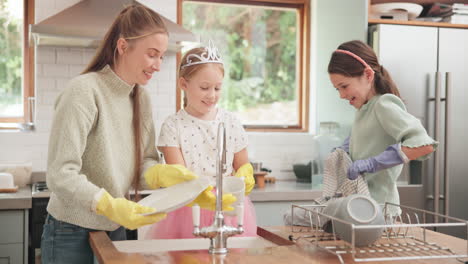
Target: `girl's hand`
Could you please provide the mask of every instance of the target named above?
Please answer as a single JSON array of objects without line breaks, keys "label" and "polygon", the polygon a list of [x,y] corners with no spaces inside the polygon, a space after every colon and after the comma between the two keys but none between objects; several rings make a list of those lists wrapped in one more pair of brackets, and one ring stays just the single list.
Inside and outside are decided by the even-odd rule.
[{"label": "girl's hand", "polygon": [[235,176],[238,177],[244,177],[245,189],[245,195],[249,195],[253,188],[254,188],[255,182],[253,174],[253,168],[251,164],[252,163],[247,163],[243,165],[236,171]]},{"label": "girl's hand", "polygon": [[171,165],[167,164],[158,164],[146,170],[144,177],[147,183],[150,188],[155,189],[162,187],[167,187],[183,182],[193,180],[199,177],[182,165],[176,164]]},{"label": "girl's hand", "polygon": [[348,178],[351,180],[355,180],[360,174],[367,173],[372,173],[398,165],[402,164],[409,161],[405,154],[401,149],[401,144],[395,144],[388,147],[381,153],[376,156],[366,159],[362,160],[358,160],[354,161],[348,170]]}]

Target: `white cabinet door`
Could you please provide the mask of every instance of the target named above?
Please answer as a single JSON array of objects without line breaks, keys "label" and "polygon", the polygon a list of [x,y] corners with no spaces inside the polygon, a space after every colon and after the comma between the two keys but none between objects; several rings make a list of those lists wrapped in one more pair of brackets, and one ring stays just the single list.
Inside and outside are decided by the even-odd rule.
[{"label": "white cabinet door", "polygon": [[0,210],[0,224],[1,222],[0,231],[0,244],[23,243],[24,237],[24,212],[21,210]]},{"label": "white cabinet door", "polygon": [[0,264],[9,264],[26,263],[26,261],[23,261],[23,256],[24,258],[23,251],[23,244],[21,243],[18,243],[14,244],[0,244]]},{"label": "white cabinet door", "polygon": [[[468,30],[464,29],[440,28],[439,37],[439,71],[445,75],[445,72],[450,72],[452,81],[450,100],[449,104],[450,108],[449,117],[450,121],[448,138],[449,142],[448,160],[449,176],[449,208],[448,215],[463,219],[468,219],[468,212],[466,205],[468,198],[467,164],[466,151],[468,148],[468,140],[466,135],[468,130],[467,122],[468,116],[468,53],[467,49],[468,43]],[[442,94],[445,95],[445,83],[441,86],[444,87]]]},{"label": "white cabinet door", "polygon": [[400,25],[378,25],[378,44],[375,48],[380,62],[389,72],[397,86],[409,112],[421,120],[425,126],[427,122],[425,115],[429,90],[433,90],[434,86],[434,77],[437,70],[437,28]]}]

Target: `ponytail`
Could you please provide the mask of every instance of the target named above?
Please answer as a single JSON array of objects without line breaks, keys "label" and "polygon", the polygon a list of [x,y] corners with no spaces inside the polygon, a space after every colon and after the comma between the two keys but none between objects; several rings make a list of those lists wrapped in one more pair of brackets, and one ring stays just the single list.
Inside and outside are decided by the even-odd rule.
[{"label": "ponytail", "polygon": [[382,66],[380,64],[379,70],[375,70],[374,79],[374,86],[377,93],[378,94],[385,94],[390,93],[398,97],[400,97],[400,93],[390,75],[386,69]]}]

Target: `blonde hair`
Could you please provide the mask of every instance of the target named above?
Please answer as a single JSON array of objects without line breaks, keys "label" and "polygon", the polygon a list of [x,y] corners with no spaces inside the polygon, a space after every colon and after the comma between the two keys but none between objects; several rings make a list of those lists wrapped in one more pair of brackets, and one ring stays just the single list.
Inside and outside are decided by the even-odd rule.
[{"label": "blonde hair", "polygon": [[[168,31],[161,17],[154,11],[140,4],[132,4],[123,9],[116,18],[107,32],[94,57],[82,73],[96,72],[102,70],[106,65],[115,66],[116,59],[118,55],[116,52],[118,39],[123,38],[128,41],[130,46],[132,41],[153,34],[161,33],[168,35]],[[139,200],[138,190],[140,186],[140,179],[142,159],[141,127],[140,112],[140,88],[137,83],[132,94],[133,100],[133,118],[132,123],[134,132],[135,154],[135,163],[134,174],[132,184],[135,191],[135,199]]]},{"label": "blonde hair", "polygon": [[[217,66],[223,75],[224,77],[224,69],[223,64],[217,63],[207,63],[191,65],[187,67],[183,67],[187,62],[187,57],[192,54],[195,54],[201,57],[202,53],[206,52],[205,47],[198,47],[190,50],[186,52],[182,58],[179,66],[178,77],[181,78],[188,80],[192,77],[204,67],[205,67],[209,64],[213,64],[217,65]],[[183,107],[187,106],[187,100],[185,95],[184,94],[183,103]],[[195,57],[192,56],[191,61],[194,62],[201,61]]]}]

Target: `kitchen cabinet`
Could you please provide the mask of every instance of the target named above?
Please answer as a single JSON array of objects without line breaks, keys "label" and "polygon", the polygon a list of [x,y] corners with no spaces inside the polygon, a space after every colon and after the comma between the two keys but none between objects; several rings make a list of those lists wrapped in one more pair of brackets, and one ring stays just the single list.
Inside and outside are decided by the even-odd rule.
[{"label": "kitchen cabinet", "polygon": [[[468,219],[468,214],[465,203],[468,199],[466,179],[466,158],[463,154],[468,147],[468,142],[465,135],[467,129],[466,118],[468,111],[466,82],[468,82],[468,55],[466,48],[468,41],[468,29],[380,24],[370,27],[369,34],[370,43],[376,52],[382,65],[389,71],[400,91],[401,96],[406,105],[409,112],[420,119],[430,135],[440,143],[431,159],[421,165],[416,162],[412,162],[409,169],[410,173],[409,178],[410,183],[420,181],[421,191],[415,193],[413,199],[419,200],[425,209],[463,219]],[[466,230],[453,229],[447,233],[454,235],[466,234]]]},{"label": "kitchen cabinet", "polygon": [[12,244],[0,244],[0,264],[8,264],[23,263],[27,263],[23,261],[23,244],[21,243],[14,243]]},{"label": "kitchen cabinet", "polygon": [[28,215],[28,210],[0,210],[0,223],[2,224],[0,228],[0,264],[9,263],[13,264],[20,263],[27,263],[27,245],[28,241],[27,237]]}]

